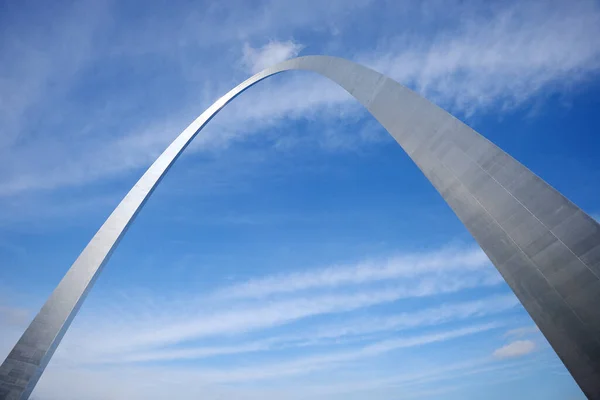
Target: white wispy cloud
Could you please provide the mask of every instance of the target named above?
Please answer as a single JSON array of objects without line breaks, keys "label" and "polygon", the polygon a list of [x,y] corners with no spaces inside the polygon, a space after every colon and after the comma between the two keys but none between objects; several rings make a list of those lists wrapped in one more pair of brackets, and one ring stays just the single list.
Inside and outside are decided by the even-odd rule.
[{"label": "white wispy cloud", "polygon": [[[581,87],[600,71],[600,44],[594,39],[600,35],[600,9],[596,2],[581,0],[572,2],[552,1],[550,5],[530,1],[482,6],[458,7],[462,14],[433,12],[398,15],[408,19],[441,19],[441,28],[417,36],[401,32],[386,36],[376,48],[353,48],[351,53],[342,55],[365,63],[416,89],[451,110],[466,115],[481,111],[498,113],[521,105],[548,93],[568,93]],[[257,47],[247,46],[237,61],[255,70],[272,61],[295,55],[303,45],[293,40],[264,39],[263,32],[282,27],[284,9],[274,4],[266,4],[252,11],[240,5],[240,13],[257,12],[254,19],[231,15],[222,27],[240,33],[242,40],[234,35],[204,35],[200,41],[194,29],[218,29],[219,25],[199,13],[189,12],[203,22],[169,30],[164,24],[158,24],[155,33],[131,33],[136,45],[104,52],[91,40],[98,35],[80,33],[103,25],[100,18],[93,24],[87,24],[88,13],[78,20],[86,29],[64,23],[63,35],[83,40],[82,44],[60,41],[71,53],[82,54],[74,64],[69,56],[69,67],[77,71],[106,57],[129,63],[150,53],[178,66],[179,70],[195,70],[192,87],[182,89],[186,95],[177,103],[180,111],[168,110],[150,115],[138,111],[139,121],[129,113],[133,103],[147,101],[130,93],[131,99],[106,98],[106,102],[112,105],[104,114],[94,110],[81,110],[82,115],[89,114],[93,122],[71,126],[89,132],[63,130],[59,137],[46,137],[23,142],[18,146],[7,139],[1,162],[0,194],[6,196],[33,190],[69,187],[109,178],[116,178],[149,164],[180,130],[216,98],[234,85],[231,76],[245,77],[229,67],[206,69],[194,58],[188,66],[182,53],[210,49],[209,37],[236,52],[252,38]],[[278,85],[261,84],[227,108],[227,119],[215,120],[190,150],[207,150],[224,147],[275,126],[284,119],[320,116],[323,123],[335,123],[340,116],[364,115],[347,94],[322,80],[300,75],[286,78]],[[57,75],[65,92],[77,83],[78,74],[63,74],[65,56],[49,52],[42,62],[33,62],[22,54],[10,55],[9,60],[41,69],[35,74],[25,73],[26,68],[15,68],[21,75],[5,74],[2,81],[10,86],[1,92],[27,97],[26,101],[3,99],[7,115],[22,122],[36,100],[45,99],[48,76]],[[363,12],[370,2],[357,2],[347,6],[337,3],[327,7],[320,4],[298,7],[288,24],[296,29],[312,29],[311,10],[338,22],[348,13]],[[358,138],[350,132],[343,135],[314,135],[314,143],[329,149],[347,150],[347,144]],[[17,90],[35,81],[32,76],[40,76],[32,92]],[[219,53],[226,63],[232,60],[230,53]],[[436,9],[428,2],[421,9]],[[283,137],[280,143],[297,143]],[[336,128],[330,127],[320,132],[335,132]],[[363,146],[371,141],[359,138]],[[21,122],[11,122],[9,126],[19,126]],[[6,126],[3,132],[16,131]],[[205,74],[212,74],[207,84]],[[337,37],[327,39],[337,43]],[[205,56],[214,59],[213,52]]]},{"label": "white wispy cloud", "polygon": [[[358,398],[372,390],[384,391],[386,397],[397,395],[399,386],[406,398],[438,398],[440,394],[455,390],[462,385],[447,386],[449,383],[463,381],[467,378],[478,377],[477,383],[483,385],[492,378],[498,382],[510,379],[516,374],[521,377],[525,377],[540,370],[540,366],[556,366],[554,360],[536,364],[527,359],[501,361],[491,364],[490,360],[476,359],[468,359],[445,365],[437,365],[426,368],[382,378],[365,378],[363,373],[359,376],[347,376],[328,373],[325,382],[315,374],[287,378],[287,385],[282,387],[272,382],[266,386],[262,380],[257,386],[242,382],[229,382],[221,385],[213,384],[198,369],[177,367],[169,368],[161,367],[101,368],[83,368],[63,367],[49,368],[36,388],[33,399],[42,398],[54,399],[54,393],[61,393],[61,398],[67,400],[84,398],[98,400],[109,398],[120,399],[157,399],[176,395],[182,397],[201,397],[207,399],[235,398],[240,399],[274,399],[299,400],[307,397],[325,400],[336,399],[345,399],[358,394]],[[434,392],[430,397],[428,392]],[[69,390],[63,391],[66,386]]]},{"label": "white wispy cloud", "polygon": [[[461,301],[447,299],[443,304],[415,310],[411,309],[368,317],[354,317],[351,311],[416,297],[437,296],[498,283],[477,265],[483,262],[475,249],[467,248],[461,251],[454,249],[451,257],[448,249],[400,257],[424,268],[414,277],[395,282],[391,280],[384,285],[368,279],[360,282],[344,280],[317,295],[303,287],[288,291],[284,297],[258,298],[241,303],[236,299],[208,296],[200,299],[180,298],[168,302],[132,297],[112,303],[103,300],[82,313],[63,341],[35,393],[50,399],[53,393],[63,393],[55,387],[66,377],[80,376],[87,389],[112,398],[157,398],[162,390],[151,383],[142,386],[138,377],[161,376],[162,387],[187,386],[192,382],[218,397],[226,393],[238,393],[236,386],[264,380],[275,382],[281,379],[301,379],[324,370],[333,371],[358,365],[389,353],[470,337],[504,326],[508,320],[500,315],[513,309],[519,303],[512,294],[502,294]],[[386,387],[418,385],[448,378],[449,374],[468,374],[485,373],[486,369],[479,364],[458,366],[434,373],[430,370],[403,372],[379,384]],[[338,324],[309,323],[291,331],[280,331],[271,329],[325,314],[337,314]],[[343,386],[322,388],[317,383],[314,389],[304,388],[317,396],[340,396],[347,391]],[[235,357],[248,354],[247,361],[235,366],[211,362],[224,357]],[[448,263],[469,265],[460,273],[453,267],[445,271],[438,260],[443,253]],[[281,398],[280,393],[257,393],[245,389],[243,395]],[[355,383],[369,388],[372,383],[369,378]],[[185,343],[201,343],[210,338],[210,345],[189,346]],[[117,383],[107,392],[106,379]],[[198,363],[183,368],[178,362]],[[253,357],[257,354],[268,354],[267,358]],[[82,393],[75,386],[72,393]],[[261,334],[255,340],[252,332]],[[488,322],[493,315],[496,322]]]},{"label": "white wispy cloud", "polygon": [[458,26],[432,39],[410,36],[402,36],[390,41],[392,45],[374,54],[367,54],[361,58],[377,70],[390,75],[400,82],[412,85],[432,100],[461,113],[469,114],[493,107],[495,112],[514,108],[530,100],[544,91],[568,91],[596,76],[600,71],[600,43],[594,39],[600,35],[600,7],[596,1],[578,1],[522,2],[490,5],[491,18],[466,11],[466,16]]},{"label": "white wispy cloud", "polygon": [[[400,307],[403,300],[441,296],[496,284],[501,282],[480,251],[472,248],[456,249],[446,248],[428,253],[407,254],[396,258],[408,264],[401,267],[403,279],[396,281],[397,274],[385,274],[373,280],[366,267],[379,271],[381,264],[369,262],[333,268],[339,276],[355,276],[342,271],[354,271],[360,266],[364,279],[337,279],[333,285],[322,285],[320,279],[306,279],[307,276],[324,277],[331,267],[311,271],[308,275],[295,273],[261,278],[260,282],[276,282],[280,284],[303,277],[310,285],[292,285],[283,293],[274,291],[271,296],[255,296],[252,292],[236,297],[223,296],[230,288],[243,287],[249,282],[216,289],[214,293],[200,298],[179,297],[171,301],[130,297],[126,301],[100,302],[82,313],[63,341],[54,358],[53,366],[39,385],[38,393],[52,393],[64,375],[80,375],[92,386],[112,376],[112,370],[131,377],[111,390],[110,396],[138,398],[145,390],[136,383],[138,374],[147,376],[159,371],[167,387],[176,381],[186,386],[190,376],[209,393],[223,393],[223,385],[244,385],[263,380],[298,379],[326,370],[333,371],[364,363],[390,353],[468,337],[504,326],[507,320],[501,315],[514,309],[519,303],[512,294],[501,294],[461,301],[447,299],[442,304],[414,310]],[[446,375],[420,375],[412,371],[392,377],[388,385],[419,385],[419,381],[441,379]],[[393,303],[403,311],[357,317],[353,312]],[[247,362],[224,368],[217,359],[247,357]],[[314,387],[315,395],[336,395],[346,392],[340,388],[336,391]],[[335,315],[337,323],[309,322],[320,315]],[[294,325],[292,332],[275,328]],[[180,367],[179,362],[194,363],[188,367]],[[478,373],[464,366],[464,373]],[[155,390],[148,398],[154,398],[161,390]],[[300,329],[296,321],[304,321]],[[108,393],[98,387],[98,393]]]},{"label": "white wispy cloud", "polygon": [[493,356],[499,358],[507,358],[518,357],[529,354],[535,350],[536,346],[535,342],[531,340],[517,340],[506,345],[494,351]]},{"label": "white wispy cloud", "polygon": [[[196,359],[233,354],[356,342],[384,332],[393,332],[469,320],[509,311],[517,305],[517,299],[509,293],[467,301],[445,302],[440,306],[361,318],[353,317],[354,312],[392,303],[399,304],[404,300],[448,295],[466,290],[495,286],[503,282],[497,272],[482,259],[480,252],[471,248],[431,252],[398,256],[421,270],[407,275],[401,280],[394,280],[395,275],[361,280],[341,280],[323,290],[319,290],[320,285],[313,285],[310,291],[306,285],[290,285],[284,296],[247,298],[223,296],[231,287],[216,288],[214,293],[198,297],[179,293],[172,300],[143,296],[131,296],[88,306],[70,330],[55,356],[56,362],[73,363],[94,363],[145,362],[161,360]],[[272,329],[331,314],[342,319],[342,323],[317,324],[292,333],[273,333]],[[298,273],[261,278],[263,281],[284,283],[297,280]],[[329,267],[310,272],[315,277],[328,276]],[[366,262],[358,265],[370,265],[378,271],[378,264]],[[218,339],[225,337],[236,341],[220,343]],[[260,339],[246,339],[249,334],[259,335]],[[348,265],[346,269],[353,272],[356,266]],[[211,345],[197,346],[210,339]],[[451,266],[444,270],[444,261]]]},{"label": "white wispy cloud", "polygon": [[535,325],[531,325],[533,326],[526,326],[513,329],[510,330],[505,333],[505,337],[519,337],[531,335],[540,333],[539,328]]},{"label": "white wispy cloud", "polygon": [[205,370],[201,373],[214,382],[223,382],[250,381],[258,379],[267,379],[277,377],[309,373],[313,371],[331,367],[340,363],[347,363],[375,356],[405,348],[420,346],[454,339],[487,331],[498,328],[502,324],[494,323],[469,326],[457,329],[427,334],[411,337],[404,337],[376,342],[358,349],[340,353],[315,355],[285,362],[281,362],[271,365],[264,365],[259,369],[255,368],[231,369],[227,371],[215,371]]},{"label": "white wispy cloud", "polygon": [[34,22],[43,34],[16,18],[10,21],[5,21],[7,30],[0,45],[0,51],[4,59],[11,62],[3,62],[0,68],[0,151],[13,147],[22,139],[27,123],[31,122],[27,115],[34,109],[45,105],[45,97],[52,99],[67,91],[76,81],[76,75],[93,57],[93,37],[104,23],[108,23],[107,4],[103,1],[83,1],[68,9],[56,8],[52,22],[39,18],[32,18],[30,14],[18,16],[30,22]]},{"label": "white wispy cloud", "polygon": [[[308,397],[321,400],[360,398],[374,389],[388,397],[396,396],[400,387],[403,395],[408,398],[439,398],[440,394],[459,390],[463,386],[454,382],[472,381],[476,376],[475,385],[484,385],[491,380],[498,383],[519,377],[527,379],[530,375],[545,367],[554,368],[558,359],[547,359],[533,363],[531,358],[496,361],[491,362],[487,359],[467,359],[443,365],[435,365],[417,370],[411,368],[407,373],[392,373],[383,378],[366,378],[363,370],[359,375],[337,375],[328,372],[326,379],[319,379],[318,373],[305,376],[288,376],[285,386],[277,385],[272,379],[267,386],[262,380],[256,385],[240,382],[230,382],[219,385],[211,383],[198,369],[191,368],[154,366],[123,368],[78,368],[58,366],[47,370],[37,387],[33,398],[55,399],[54,393],[61,393],[61,398],[67,400],[84,398],[93,399],[158,399],[176,395],[182,397],[201,397],[207,399],[233,398],[246,400],[273,399],[299,400]],[[472,389],[472,385],[464,385]]]},{"label": "white wispy cloud", "polygon": [[407,255],[379,261],[369,261],[357,265],[345,266],[336,266],[323,269],[250,280],[250,281],[224,288],[217,295],[226,298],[266,297],[275,294],[319,288],[334,287],[344,285],[361,284],[391,279],[406,278],[431,273],[439,273],[453,271],[463,271],[478,270],[490,266],[490,261],[480,248],[466,250],[448,249],[439,252],[422,255]]},{"label": "white wispy cloud", "polygon": [[336,352],[322,353],[269,364],[262,363],[258,366],[240,368],[230,367],[226,369],[202,368],[196,369],[196,373],[211,382],[229,382],[252,381],[259,379],[270,379],[278,377],[311,373],[316,370],[330,368],[341,363],[347,364],[352,362],[405,348],[415,347],[450,340],[491,330],[503,326],[499,322],[477,325],[472,325],[456,329],[418,335],[407,336],[386,340],[373,342],[365,346],[342,352]]},{"label": "white wispy cloud", "polygon": [[[294,373],[293,368],[283,370],[287,385],[281,386],[276,383],[277,376],[273,372],[271,367],[255,374],[262,377],[254,386],[238,367],[228,381],[225,371],[221,371],[192,368],[153,366],[122,368],[90,368],[58,366],[48,370],[34,393],[49,399],[55,393],[64,393],[62,398],[75,399],[83,397],[95,399],[110,398],[152,399],[180,393],[184,396],[196,395],[210,399],[229,397],[245,399],[300,399],[308,397],[319,399],[344,399],[351,395],[363,396],[382,391],[389,397],[398,394],[399,389],[407,398],[437,398],[440,394],[465,389],[473,390],[474,386],[485,385],[489,382],[498,383],[519,379],[530,379],[531,375],[543,370],[556,368],[560,362],[556,356],[539,359],[525,358],[501,360],[479,359],[467,359],[441,365],[432,365],[427,368],[409,368],[401,373],[392,371],[384,378],[367,377],[362,369],[358,375],[337,374],[327,371],[327,379],[318,379],[323,368],[316,368],[313,373]],[[205,372],[221,379],[221,384],[214,384]],[[467,339],[478,332],[474,332],[463,336]],[[61,391],[65,387],[70,387],[68,393]],[[470,382],[456,385],[455,382]],[[268,386],[263,382],[269,380]]]},{"label": "white wispy cloud", "polygon": [[519,304],[514,295],[510,294],[482,298],[477,300],[443,304],[439,307],[378,318],[370,318],[354,321],[347,321],[342,325],[334,327],[325,327],[311,333],[310,337],[314,340],[333,338],[337,339],[341,337],[361,335],[390,330],[394,331],[418,327],[442,324],[451,321],[457,321],[499,313],[511,309]]},{"label": "white wispy cloud", "polygon": [[[190,304],[184,312],[166,306],[162,308],[161,314],[144,320],[136,319],[134,315],[126,316],[123,320],[115,321],[115,315],[111,313],[101,322],[97,322],[99,326],[87,332],[82,332],[78,335],[81,340],[73,343],[73,354],[81,353],[80,346],[84,343],[90,343],[86,347],[93,352],[122,352],[126,349],[133,349],[164,346],[209,337],[247,333],[279,326],[310,317],[322,315],[343,313],[380,304],[385,304],[408,298],[423,297],[451,293],[476,287],[498,284],[495,275],[483,274],[457,277],[446,275],[388,287],[355,291],[354,293],[342,293],[297,297],[275,301],[262,302],[254,306],[234,305],[228,303],[221,305],[209,305],[215,310],[211,312],[200,311],[207,306],[197,302]],[[69,345],[63,345],[62,350],[69,352]],[[114,330],[121,332],[118,336],[110,334]],[[55,355],[60,358],[62,349]],[[179,301],[175,306],[183,303]]]},{"label": "white wispy cloud", "polygon": [[[471,301],[445,304],[439,307],[432,308],[383,317],[357,320],[346,320],[344,324],[339,326],[325,326],[309,329],[304,332],[291,335],[280,335],[257,341],[245,342],[236,345],[204,347],[190,347],[166,350],[144,351],[103,355],[101,354],[85,360],[86,363],[123,363],[205,358],[222,355],[266,351],[275,351],[292,347],[305,347],[330,344],[334,341],[337,346],[346,341],[352,342],[358,337],[388,331],[394,332],[409,329],[432,326],[500,313],[514,308],[518,304],[518,300],[512,295],[502,295]],[[70,354],[65,356],[72,358]]]},{"label": "white wispy cloud", "polygon": [[296,57],[303,47],[303,46],[292,41],[278,42],[280,41],[271,41],[259,48],[254,48],[247,43],[243,46],[243,63],[249,68],[250,72],[255,73],[259,72],[264,69],[275,64],[290,58]]}]

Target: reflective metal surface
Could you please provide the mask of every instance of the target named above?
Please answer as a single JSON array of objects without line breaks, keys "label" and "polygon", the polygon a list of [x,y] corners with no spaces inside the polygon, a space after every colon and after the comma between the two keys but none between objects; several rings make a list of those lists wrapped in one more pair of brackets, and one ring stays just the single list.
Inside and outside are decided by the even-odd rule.
[{"label": "reflective metal surface", "polygon": [[336,82],[362,103],[399,143],[443,197],[478,242],[510,286],[587,396],[592,399],[600,399],[600,228],[599,224],[533,173],[489,141],[443,110],[396,82],[374,71],[343,59],[321,56],[307,56],[286,61],[265,70],[243,82],[217,101],[180,134],[139,180],[105,222],[71,267],[0,368],[0,399],[27,399],[73,318],[110,255],[144,203],[172,164],[204,125],[224,106],[248,87],[269,76],[287,70],[307,70],[316,72]]}]

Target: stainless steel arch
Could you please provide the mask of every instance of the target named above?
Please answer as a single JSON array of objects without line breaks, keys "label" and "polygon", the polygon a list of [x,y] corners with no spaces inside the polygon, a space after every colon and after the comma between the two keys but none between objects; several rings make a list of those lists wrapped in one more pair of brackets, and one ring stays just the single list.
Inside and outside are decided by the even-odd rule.
[{"label": "stainless steel arch", "polygon": [[446,112],[393,80],[367,68],[343,59],[323,56],[306,56],[282,62],[251,77],[220,98],[179,135],[143,175],[105,222],[76,260],[22,336],[0,368],[0,399],[27,399],[99,273],[128,227],[168,169],[200,130],[221,108],[250,86],[271,75],[288,70],[310,70],[333,80],[361,102],[398,142],[435,187],[478,242],[510,286],[587,396],[592,399],[600,399],[600,225],[557,191],[492,143]]}]

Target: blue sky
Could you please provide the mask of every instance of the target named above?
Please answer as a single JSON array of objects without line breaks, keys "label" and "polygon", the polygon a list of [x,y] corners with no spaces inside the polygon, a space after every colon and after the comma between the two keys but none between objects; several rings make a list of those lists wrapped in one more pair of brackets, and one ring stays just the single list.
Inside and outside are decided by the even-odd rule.
[{"label": "blue sky", "polygon": [[[348,94],[325,79],[303,72],[291,72],[273,77],[248,90],[211,121],[161,183],[107,265],[34,392],[35,399],[156,399],[165,398],[244,399],[456,399],[471,398],[584,399],[583,395],[505,283],[438,194],[390,137]],[[170,141],[218,97],[259,69],[294,55],[323,54],[339,56],[363,63],[413,88],[490,138],[592,215],[600,214],[600,113],[600,4],[593,1],[409,1],[343,0],[190,2],[192,1],[2,1],[0,5],[0,355],[4,357],[81,250],[123,196]]]}]

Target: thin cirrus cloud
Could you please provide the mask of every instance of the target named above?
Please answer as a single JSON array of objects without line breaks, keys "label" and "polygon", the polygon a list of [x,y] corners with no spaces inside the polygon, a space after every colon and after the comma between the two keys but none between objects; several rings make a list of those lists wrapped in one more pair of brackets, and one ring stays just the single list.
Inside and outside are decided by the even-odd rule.
[{"label": "thin cirrus cloud", "polygon": [[324,288],[381,281],[391,279],[406,278],[434,272],[449,272],[455,270],[479,270],[490,265],[489,260],[482,250],[474,248],[466,251],[458,251],[454,249],[447,249],[434,253],[391,258],[386,260],[365,262],[357,265],[329,267],[321,270],[284,275],[252,280],[222,289],[217,295],[224,298],[267,297],[271,295],[320,288]]},{"label": "thin cirrus cloud", "polygon": [[[447,274],[436,279],[423,279],[418,282],[385,289],[360,290],[350,294],[335,294],[294,298],[273,302],[269,302],[250,307],[238,306],[235,310],[229,311],[232,305],[224,304],[219,311],[193,313],[194,306],[184,312],[174,313],[164,319],[155,318],[139,321],[139,326],[134,319],[123,321],[106,320],[103,328],[95,329],[86,336],[86,340],[104,351],[102,347],[114,349],[159,347],[206,338],[255,332],[288,324],[311,317],[345,313],[377,305],[387,304],[404,299],[454,293],[471,288],[482,287],[499,284],[497,277],[487,275],[463,276],[454,279]],[[109,327],[123,330],[124,335],[114,336],[105,330]],[[161,312],[168,315],[172,310],[166,306]]]},{"label": "thin cirrus cloud", "polygon": [[145,352],[143,351],[126,354],[121,353],[103,358],[98,356],[86,362],[99,363],[137,363],[141,362],[206,358],[221,355],[246,353],[262,351],[275,351],[288,348],[324,345],[334,343],[338,345],[344,341],[351,342],[364,336],[388,331],[392,332],[438,325],[452,321],[458,321],[497,314],[512,309],[518,305],[517,299],[512,295],[499,295],[485,298],[479,300],[446,304],[441,306],[414,312],[407,312],[386,317],[354,320],[350,320],[340,326],[325,326],[302,333],[273,337],[259,341],[247,342],[233,346],[191,347],[180,349]]},{"label": "thin cirrus cloud", "polygon": [[410,37],[401,37],[391,41],[395,47],[403,48],[401,52],[393,51],[391,47],[373,54],[366,54],[362,58],[366,63],[406,84],[410,84],[429,98],[457,112],[469,115],[493,107],[495,112],[517,107],[546,91],[568,91],[598,75],[600,68],[600,44],[595,38],[600,37],[600,9],[596,1],[553,2],[523,2],[496,9],[493,18],[487,19],[480,16],[466,21],[452,33],[437,37],[432,40]]},{"label": "thin cirrus cloud", "polygon": [[531,326],[526,326],[513,329],[510,330],[505,333],[505,337],[518,337],[529,336],[533,334],[536,334],[540,332],[538,327],[535,325],[529,325]]},{"label": "thin cirrus cloud", "polygon": [[[383,37],[373,36],[372,43],[382,43],[374,48],[352,48],[351,53],[342,55],[366,64],[418,90],[432,100],[462,115],[509,110],[543,97],[546,92],[566,94],[581,87],[600,71],[600,44],[594,39],[600,35],[600,7],[594,1],[554,2],[550,6],[537,2],[502,3],[491,6],[493,12],[476,12],[482,7],[471,5],[449,23],[441,13],[428,11],[427,17],[446,22],[438,29],[417,35],[399,32],[386,32]],[[127,93],[127,100],[106,98],[107,111],[91,110],[99,117],[84,126],[88,134],[81,135],[78,127],[62,128],[57,136],[47,136],[17,146],[11,138],[4,142],[0,166],[5,172],[0,179],[0,195],[9,196],[41,189],[48,190],[79,185],[110,178],[118,178],[129,172],[148,165],[178,132],[215,98],[234,85],[230,76],[247,76],[238,72],[238,66],[255,71],[268,64],[298,54],[311,54],[313,49],[296,40],[259,39],[256,25],[237,29],[246,33],[243,39],[227,36],[225,45],[238,55],[237,66],[206,72],[211,75],[210,85],[203,79],[181,90],[190,96],[183,96],[178,106],[180,111],[156,112],[137,120],[124,112],[137,102],[143,104],[152,93]],[[266,127],[276,127],[283,119],[319,116],[325,125],[334,123],[347,110],[360,110],[347,93],[324,80],[315,81],[306,76],[288,77],[279,85],[260,84],[230,105],[226,120],[214,120],[190,151],[210,151],[264,132]],[[37,73],[16,76],[8,75],[2,82],[12,82],[6,93],[18,93],[35,101],[18,100],[2,102],[12,122],[4,128],[6,138],[18,136],[11,134],[33,107],[56,107],[57,102],[45,105],[43,96],[34,94],[49,86],[44,83],[54,74],[67,94],[70,85],[75,85],[78,74],[61,75],[63,55],[50,53],[43,63],[20,60],[30,53],[16,52],[10,59],[16,64],[36,65]],[[138,37],[138,48],[142,42],[149,48],[142,53],[121,51],[110,53],[111,60],[131,61],[150,53],[182,68],[186,61],[160,42],[196,44],[178,36],[192,30],[164,30],[162,39]],[[76,57],[70,68],[79,71],[104,56],[100,48],[96,53],[89,51],[104,19],[96,19],[94,24],[65,24],[64,35],[82,38],[77,43],[65,42],[77,46]],[[313,143],[331,150],[348,151],[345,141],[357,139],[349,135],[329,141],[315,133]],[[369,2],[352,7],[330,7],[328,16],[337,21],[344,14],[369,10]],[[309,10],[302,8],[294,22],[295,30],[312,29],[311,18],[305,18]],[[282,29],[279,7],[273,7],[264,23],[273,28]],[[41,82],[27,91],[16,91],[17,87],[28,87],[37,81]],[[326,38],[342,47],[340,36]],[[89,13],[77,11],[83,17],[74,20],[84,22]],[[198,51],[207,51],[211,47],[203,42]],[[101,8],[97,14],[105,16],[111,12]],[[425,18],[417,13],[407,20]],[[21,129],[19,136],[28,135],[27,130]],[[119,118],[119,124],[111,123],[111,118]]]},{"label": "thin cirrus cloud", "polygon": [[[466,377],[472,385],[483,385],[487,382],[492,381],[499,383],[514,379],[514,375],[527,376],[539,369],[526,359],[496,361],[492,363],[484,359],[469,359],[442,365],[434,365],[422,370],[412,370],[400,375],[392,373],[382,378],[346,377],[328,373],[326,382],[314,374],[294,379],[288,369],[281,371],[288,374],[288,384],[284,387],[270,384],[266,385],[262,379],[258,379],[258,385],[253,385],[249,382],[239,388],[234,385],[235,379],[227,384],[227,376],[212,370],[212,378],[221,378],[222,384],[216,386],[204,373],[210,371],[186,368],[145,367],[133,366],[127,369],[103,368],[87,368],[59,367],[48,369],[39,384],[34,395],[48,395],[50,399],[53,393],[62,393],[62,398],[67,400],[84,398],[94,400],[110,398],[146,399],[170,397],[199,397],[211,399],[233,398],[246,400],[273,399],[299,400],[308,397],[321,400],[346,399],[351,395],[375,389],[382,391],[390,397],[397,393],[398,385],[402,386],[404,395],[409,398],[435,398],[455,391],[463,385],[448,385],[449,381],[463,381]],[[254,375],[266,377],[274,372],[270,369],[263,371],[256,371]],[[234,378],[242,378],[242,382],[246,380],[242,370],[237,369]],[[543,365],[550,367],[556,367],[554,360],[545,360],[550,362]],[[69,391],[64,391],[64,387],[69,387]],[[322,371],[315,369],[316,374]],[[110,386],[104,383],[111,382]],[[474,377],[478,378],[472,383]]]},{"label": "thin cirrus cloud", "polygon": [[259,369],[253,368],[215,372],[203,371],[203,375],[208,377],[214,382],[232,382],[247,381],[292,375],[305,374],[313,371],[327,368],[344,362],[344,364],[366,358],[374,357],[389,352],[405,348],[420,346],[455,339],[488,331],[500,327],[499,323],[489,323],[487,324],[468,326],[456,329],[411,337],[404,337],[377,342],[368,345],[351,351],[305,357],[290,361],[277,363],[272,365],[266,365]]},{"label": "thin cirrus cloud", "polygon": [[[221,393],[225,384],[235,391],[239,386],[263,382],[276,385],[283,380],[287,382],[285,393],[291,393],[290,385],[298,384],[304,387],[302,393],[314,393],[314,397],[335,398],[348,392],[343,372],[388,357],[401,357],[405,362],[398,364],[399,370],[390,370],[388,376],[374,380],[368,377],[351,379],[357,389],[403,387],[407,390],[427,390],[432,383],[447,380],[449,376],[489,375],[504,371],[502,363],[522,360],[517,357],[480,357],[434,371],[428,366],[417,367],[421,352],[432,346],[478,340],[485,335],[501,336],[499,328],[511,330],[518,304],[517,299],[503,287],[497,273],[475,248],[452,249],[445,248],[429,253],[401,254],[390,259],[404,260],[403,272],[383,278],[370,279],[382,267],[381,259],[340,266],[315,269],[310,272],[271,275],[217,288],[213,293],[198,297],[177,292],[172,300],[136,296],[108,301],[92,296],[67,334],[35,393],[40,395],[58,393],[55,385],[68,377],[81,376],[87,388],[71,382],[69,395],[84,394],[86,390],[112,398],[160,398],[161,389],[168,388],[178,394],[181,387],[202,385],[204,393]],[[284,292],[272,292],[267,296],[256,296],[251,292],[243,293],[235,289],[249,282],[271,282],[290,287]],[[332,268],[341,276],[351,276],[359,265],[364,279],[337,279],[334,284],[318,284]],[[142,376],[147,379],[156,373],[163,386],[150,389],[138,379]],[[254,393],[260,398],[282,398],[280,393],[259,393],[246,387],[242,395]],[[322,386],[317,377],[324,372],[341,384]],[[484,345],[479,353],[490,354],[494,350]],[[107,393],[106,378],[115,383]],[[236,296],[222,296],[228,290],[236,291]],[[295,280],[312,284],[292,285]],[[440,260],[444,259],[450,264],[446,269]],[[416,365],[405,371],[402,365]]]},{"label": "thin cirrus cloud", "polygon": [[279,42],[277,41],[271,41],[260,48],[256,49],[246,43],[243,48],[243,62],[249,69],[253,73],[258,73],[264,69],[284,60],[297,56],[300,51],[302,50],[303,46],[292,41]]},{"label": "thin cirrus cloud", "polygon": [[[261,365],[258,373],[252,373],[256,368],[236,370],[229,369],[228,371],[208,370],[201,371],[203,376],[210,377],[212,382],[235,381],[271,378],[280,376],[304,374],[317,369],[330,368],[339,363],[346,363],[369,357],[373,357],[404,348],[415,347],[454,339],[487,331],[501,327],[502,323],[486,323],[488,324],[470,325],[455,329],[417,335],[403,335],[398,338],[373,342],[365,346],[359,347],[349,351],[324,353],[283,361],[279,361],[275,364]],[[217,355],[234,354],[265,350],[273,350],[273,348],[263,343],[259,342],[233,347],[175,350],[171,352],[143,353],[136,356],[121,356],[117,358],[105,360],[94,360],[93,363],[106,364],[140,362],[163,360],[204,358]]]},{"label": "thin cirrus cloud", "polygon": [[510,343],[494,351],[493,356],[499,358],[510,358],[523,356],[528,354],[532,352],[536,349],[536,345],[534,341],[530,340],[518,340]]},{"label": "thin cirrus cloud", "polygon": [[[279,348],[315,345],[333,340],[352,340],[362,336],[423,326],[432,326],[454,320],[463,320],[508,311],[517,304],[513,295],[500,295],[467,302],[457,302],[419,311],[404,312],[368,319],[352,317],[353,312],[410,299],[442,296],[478,288],[498,286],[502,281],[498,273],[479,254],[480,250],[466,248],[403,256],[405,270],[410,270],[409,259],[414,267],[410,274],[363,279],[343,279],[331,285],[329,267],[313,270],[311,274],[292,272],[288,274],[262,278],[262,282],[275,282],[277,286],[287,286],[285,293],[277,292],[271,296],[256,296],[252,293],[242,293],[235,287],[244,287],[245,283],[215,289],[214,293],[199,298],[179,295],[174,300],[155,305],[149,310],[147,301],[139,301],[138,305],[128,300],[126,309],[111,303],[88,307],[91,326],[83,330],[84,325],[75,325],[70,332],[73,341],[66,340],[57,353],[58,359],[113,359],[115,354],[127,355],[126,359],[206,357],[210,355],[257,351],[267,348]],[[337,316],[345,320],[342,324],[317,325],[302,333],[270,335],[269,331],[323,315]],[[209,348],[188,348],[197,341],[224,337],[243,337],[250,334],[268,335],[259,341],[246,341],[233,347],[227,344]],[[363,276],[372,277],[381,267],[375,262],[359,263]],[[343,269],[339,267],[335,269],[340,276],[351,276],[357,265],[348,265]],[[176,345],[186,345],[187,351],[169,348]],[[444,254],[451,266],[445,270],[443,263]],[[310,288],[297,282],[311,282]],[[78,320],[88,320],[84,312]],[[232,296],[224,295],[232,290]],[[265,291],[269,286],[262,285]]]}]

